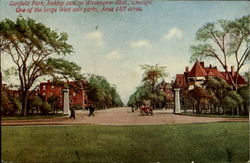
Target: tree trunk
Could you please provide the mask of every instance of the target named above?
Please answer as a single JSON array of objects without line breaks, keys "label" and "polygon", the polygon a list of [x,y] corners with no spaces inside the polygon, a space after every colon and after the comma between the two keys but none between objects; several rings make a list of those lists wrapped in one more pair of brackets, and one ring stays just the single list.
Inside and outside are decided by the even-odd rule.
[{"label": "tree trunk", "polygon": [[200,103],[201,102],[197,101],[197,113],[200,114]]},{"label": "tree trunk", "polygon": [[236,111],[236,115],[239,115],[239,106],[237,106]]},{"label": "tree trunk", "polygon": [[23,93],[22,98],[22,116],[26,116],[27,114],[27,93]]},{"label": "tree trunk", "polygon": [[192,103],[192,109],[194,115],[195,106],[195,103]]},{"label": "tree trunk", "polygon": [[53,103],[52,102],[53,114],[55,114],[56,110],[55,104]]}]

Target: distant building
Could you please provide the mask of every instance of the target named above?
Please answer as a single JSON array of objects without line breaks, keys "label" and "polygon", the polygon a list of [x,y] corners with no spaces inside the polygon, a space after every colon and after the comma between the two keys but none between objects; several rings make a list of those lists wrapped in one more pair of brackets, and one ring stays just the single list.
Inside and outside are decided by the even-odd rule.
[{"label": "distant building", "polygon": [[174,94],[172,89],[173,87],[173,81],[170,83],[168,83],[163,80],[163,81],[160,83],[159,88],[163,93],[164,91],[166,103],[166,107],[170,108],[173,107],[174,98]]},{"label": "distant building", "polygon": [[64,82],[59,84],[56,84],[48,80],[49,81],[40,83],[40,92],[39,90],[40,95],[44,97],[47,101],[48,97],[55,96],[59,97],[59,106],[63,107],[63,89],[67,88],[65,87],[69,88],[69,97],[70,107],[73,106],[80,106],[84,108],[87,107],[88,103],[88,99],[86,93],[86,88],[85,90],[86,84],[87,83],[83,83],[83,88],[80,87],[77,83],[72,81],[68,82]]},{"label": "distant building", "polygon": [[[212,67],[212,65],[210,65],[207,67],[204,66],[204,62],[202,62],[196,61],[191,70],[189,72],[189,68],[187,67],[185,68],[185,72],[182,74],[178,74],[176,75],[176,79],[173,85],[174,88],[180,88],[183,90],[191,90],[195,88],[196,86],[201,87],[204,82],[206,81],[208,76],[211,76],[223,79],[229,84],[231,84],[228,74],[226,72],[222,72],[218,70],[216,66]],[[247,83],[241,75],[238,75],[238,86],[240,87],[246,85]],[[234,69],[234,66],[231,66],[231,71],[229,71],[234,79],[236,78],[236,73]]]},{"label": "distant building", "polygon": [[6,95],[7,96],[12,98],[19,97],[20,91],[12,88],[6,84],[2,84],[2,89],[3,91]]}]

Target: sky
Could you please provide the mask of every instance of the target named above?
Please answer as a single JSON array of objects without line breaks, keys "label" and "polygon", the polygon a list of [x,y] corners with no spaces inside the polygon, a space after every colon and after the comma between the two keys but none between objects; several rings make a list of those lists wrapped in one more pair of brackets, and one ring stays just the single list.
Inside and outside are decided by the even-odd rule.
[{"label": "sky", "polygon": [[[175,79],[175,75],[183,73],[186,66],[192,67],[193,63],[189,62],[191,55],[190,50],[190,46],[196,44],[195,37],[196,31],[206,23],[213,22],[222,19],[232,20],[243,16],[249,14],[250,8],[250,3],[246,1],[152,1],[152,5],[142,6],[143,11],[139,12],[119,12],[85,13],[28,13],[20,14],[15,12],[15,7],[8,6],[10,1],[4,0],[0,0],[0,20],[7,18],[14,20],[20,15],[32,18],[59,32],[66,32],[69,37],[68,43],[73,46],[74,52],[65,58],[75,62],[82,67],[82,73],[91,73],[104,76],[111,83],[115,85],[124,103],[126,103],[129,97],[141,83],[143,71],[141,70],[140,65],[147,64],[153,65],[158,64],[162,66],[166,66],[166,72],[169,74],[165,81],[169,82]],[[13,65],[6,55],[2,60],[2,68],[5,69]],[[213,60],[209,60],[205,62],[206,65],[210,63],[214,65],[218,64]]]}]

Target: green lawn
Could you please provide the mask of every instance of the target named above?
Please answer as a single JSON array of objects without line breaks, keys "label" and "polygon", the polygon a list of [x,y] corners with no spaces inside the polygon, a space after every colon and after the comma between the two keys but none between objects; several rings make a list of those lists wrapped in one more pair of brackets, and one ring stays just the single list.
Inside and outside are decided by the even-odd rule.
[{"label": "green lawn", "polygon": [[11,116],[1,116],[1,120],[24,120],[39,119],[45,119],[50,118],[61,117],[65,116],[62,114],[52,114],[48,115],[31,115],[23,116],[19,115]]},{"label": "green lawn", "polygon": [[243,115],[236,115],[222,114],[217,115],[219,114],[208,114],[210,113],[204,114],[200,114],[186,113],[180,113],[177,115],[186,115],[190,116],[205,117],[211,117],[226,118],[249,118],[249,116],[247,115],[241,116]]},{"label": "green lawn", "polygon": [[183,124],[163,125],[133,126],[99,126],[95,125],[75,126],[44,126],[10,127],[2,127],[2,160],[8,162],[19,163],[23,162],[27,163],[40,162],[46,163],[55,162],[61,163],[80,162],[94,162],[139,163],[153,162],[170,163],[190,163],[194,160],[194,163],[231,162],[247,162],[249,159],[248,152],[249,154],[249,133],[248,122],[230,122],[226,123]]}]

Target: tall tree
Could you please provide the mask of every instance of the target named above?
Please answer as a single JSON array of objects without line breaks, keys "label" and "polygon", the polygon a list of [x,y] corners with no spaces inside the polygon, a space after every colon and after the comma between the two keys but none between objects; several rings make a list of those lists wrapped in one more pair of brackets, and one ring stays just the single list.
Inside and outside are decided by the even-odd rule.
[{"label": "tall tree", "polygon": [[55,55],[64,55],[68,54],[72,52],[72,46],[67,43],[68,37],[66,33],[61,33],[59,34],[48,27],[30,18],[19,17],[15,22],[9,19],[5,19],[0,22],[0,45],[3,53],[11,56],[12,60],[15,64],[18,71],[18,76],[20,81],[20,85],[22,104],[22,115],[26,116],[27,108],[27,99],[30,94],[30,90],[37,79],[41,76],[47,74],[47,68],[45,61],[49,57]]},{"label": "tall tree", "polygon": [[208,103],[209,99],[211,99],[211,96],[210,96],[208,91],[200,87],[195,87],[195,88],[189,91],[189,96],[192,100],[195,103],[192,105],[196,107],[196,113],[201,114],[202,114],[202,108],[201,104],[205,104]]},{"label": "tall tree", "polygon": [[90,100],[95,103],[96,106],[100,108],[110,107],[117,106],[122,106],[123,104],[118,93],[117,92],[115,87],[110,85],[110,84],[105,78],[101,76],[91,75],[89,79],[88,78],[87,91],[87,95]]},{"label": "tall tree", "polygon": [[[76,91],[81,91],[82,93],[86,86],[86,80],[84,76],[81,72],[81,67],[74,62],[72,62],[62,58],[48,58],[46,61],[47,71],[48,69],[47,74],[50,76],[52,76],[54,84],[56,84],[60,85],[64,84],[64,87],[70,87],[74,89]],[[65,81],[65,79],[68,83],[70,79],[76,82],[76,85],[66,85],[61,81]]]},{"label": "tall tree", "polygon": [[[218,61],[224,69],[228,76],[234,88],[237,92],[238,86],[238,76],[242,67],[244,66],[249,58],[250,52],[250,15],[248,15],[232,21],[226,20],[220,20],[215,23],[207,23],[197,31],[196,36],[196,40],[203,43],[191,46],[191,53],[192,51],[191,62],[197,59],[201,59],[209,57],[214,59]],[[231,72],[230,74],[227,68],[228,60],[231,55],[234,59],[234,65],[236,65],[236,72],[234,77]]]},{"label": "tall tree", "polygon": [[144,70],[143,77],[142,81],[143,81],[145,85],[149,85],[151,88],[152,98],[153,96],[152,101],[153,106],[155,109],[155,102],[157,94],[157,89],[156,87],[158,83],[159,85],[159,81],[162,77],[163,78],[167,76],[166,69],[166,67],[164,66],[159,66],[158,64],[154,65],[150,65],[144,64],[146,65],[141,65],[142,70]]}]

